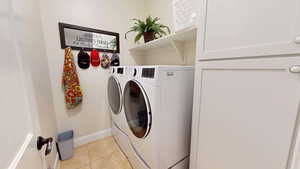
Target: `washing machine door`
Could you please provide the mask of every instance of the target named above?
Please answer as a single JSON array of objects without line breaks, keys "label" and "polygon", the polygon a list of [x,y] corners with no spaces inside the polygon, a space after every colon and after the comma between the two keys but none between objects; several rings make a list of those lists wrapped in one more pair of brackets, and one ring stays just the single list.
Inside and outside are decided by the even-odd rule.
[{"label": "washing machine door", "polygon": [[108,96],[108,101],[112,111],[116,115],[120,113],[122,106],[122,102],[121,100],[122,96],[122,92],[120,84],[117,79],[113,76],[110,76],[110,78],[108,80],[107,92]]},{"label": "washing machine door", "polygon": [[151,126],[151,119],[152,121],[151,113],[151,109],[148,98],[144,90],[140,84],[136,81],[132,80],[127,82],[124,88],[124,109],[127,121],[131,131],[138,138],[143,138],[147,137],[148,133],[150,132]]}]

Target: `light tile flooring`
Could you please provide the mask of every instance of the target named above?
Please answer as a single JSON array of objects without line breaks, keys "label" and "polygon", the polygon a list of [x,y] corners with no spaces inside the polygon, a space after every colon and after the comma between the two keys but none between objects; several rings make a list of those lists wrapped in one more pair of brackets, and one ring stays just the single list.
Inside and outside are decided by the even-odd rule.
[{"label": "light tile flooring", "polygon": [[64,161],[61,162],[61,168],[59,169],[132,169],[131,165],[130,164],[125,156],[122,152],[117,144],[113,138],[114,137],[109,137],[81,146],[75,149],[74,156],[73,158],[68,160]]}]

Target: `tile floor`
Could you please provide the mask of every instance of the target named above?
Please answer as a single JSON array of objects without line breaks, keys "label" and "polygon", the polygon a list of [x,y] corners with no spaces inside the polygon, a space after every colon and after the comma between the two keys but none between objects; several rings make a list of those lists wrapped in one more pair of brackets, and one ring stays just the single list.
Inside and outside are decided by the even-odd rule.
[{"label": "tile floor", "polygon": [[81,146],[75,149],[74,156],[73,158],[65,161],[63,161],[62,160],[60,169],[132,169],[131,165],[130,164],[125,156],[122,152],[117,144],[113,138],[114,137],[109,137]]}]

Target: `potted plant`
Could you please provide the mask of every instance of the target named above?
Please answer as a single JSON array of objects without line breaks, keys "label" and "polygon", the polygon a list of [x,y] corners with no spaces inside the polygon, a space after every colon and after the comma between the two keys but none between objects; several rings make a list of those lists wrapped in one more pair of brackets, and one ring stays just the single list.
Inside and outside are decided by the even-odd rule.
[{"label": "potted plant", "polygon": [[161,37],[164,35],[170,34],[170,29],[169,27],[159,23],[158,21],[161,19],[157,18],[159,17],[153,18],[150,16],[146,18],[146,21],[143,21],[139,19],[131,19],[136,22],[134,22],[134,26],[131,27],[129,31],[125,34],[125,39],[127,39],[127,34],[131,32],[136,32],[137,34],[134,40],[136,44],[141,38],[142,37],[144,37],[144,41],[145,43]]}]

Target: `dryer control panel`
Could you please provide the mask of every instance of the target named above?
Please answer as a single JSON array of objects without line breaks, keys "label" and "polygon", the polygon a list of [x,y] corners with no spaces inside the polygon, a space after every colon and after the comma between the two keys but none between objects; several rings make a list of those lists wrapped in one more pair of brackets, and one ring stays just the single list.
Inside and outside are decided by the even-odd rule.
[{"label": "dryer control panel", "polygon": [[142,77],[149,78],[154,78],[155,74],[155,68],[143,68],[142,71]]}]

